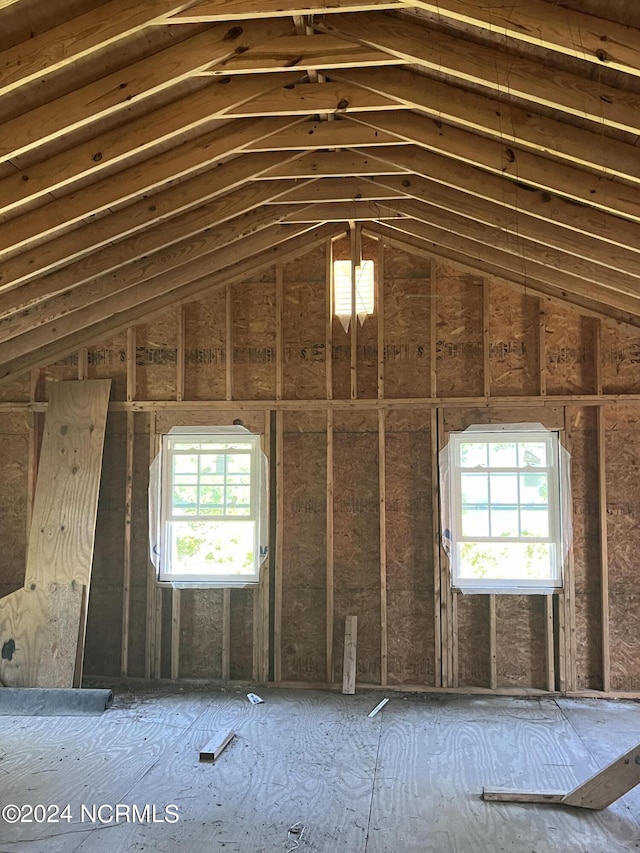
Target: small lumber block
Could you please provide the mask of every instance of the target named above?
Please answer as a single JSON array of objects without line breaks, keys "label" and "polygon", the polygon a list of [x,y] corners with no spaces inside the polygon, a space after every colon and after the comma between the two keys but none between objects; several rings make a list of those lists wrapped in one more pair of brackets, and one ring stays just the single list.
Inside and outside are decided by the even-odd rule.
[{"label": "small lumber block", "polygon": [[491,791],[483,788],[482,795],[482,799],[486,801],[492,801],[518,803],[562,803],[564,799],[565,795],[561,793],[537,793],[519,792],[503,790]]},{"label": "small lumber block", "polygon": [[235,736],[235,731],[230,731],[225,734],[220,733],[216,735],[200,750],[199,757],[199,761],[207,761],[214,762],[220,755]]},{"label": "small lumber block", "polygon": [[342,694],[355,695],[356,671],[357,629],[357,616],[347,616],[345,619],[345,634],[344,647],[343,670],[343,681]]}]

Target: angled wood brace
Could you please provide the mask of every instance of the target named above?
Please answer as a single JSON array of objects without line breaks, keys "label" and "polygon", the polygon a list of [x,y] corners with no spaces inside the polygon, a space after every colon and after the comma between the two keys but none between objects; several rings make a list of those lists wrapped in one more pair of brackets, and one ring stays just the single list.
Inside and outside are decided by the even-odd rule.
[{"label": "angled wood brace", "polygon": [[640,783],[640,744],[635,747],[598,772],[567,794],[551,793],[534,793],[500,790],[494,791],[483,788],[482,799],[490,801],[528,803],[557,804],[596,810],[603,810]]}]

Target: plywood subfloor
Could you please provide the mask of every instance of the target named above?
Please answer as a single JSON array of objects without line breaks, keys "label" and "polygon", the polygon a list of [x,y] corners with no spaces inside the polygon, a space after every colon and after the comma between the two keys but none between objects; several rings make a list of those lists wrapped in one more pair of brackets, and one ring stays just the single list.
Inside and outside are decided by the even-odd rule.
[{"label": "plywood subfloor", "polygon": [[[116,694],[115,706],[99,718],[4,718],[0,739],[0,777],[3,803],[70,806],[73,822],[0,825],[0,851],[118,853],[133,851],[231,851],[245,853],[288,850],[287,829],[298,821],[305,826],[298,853],[392,853],[467,853],[533,851],[540,853],[615,853],[640,849],[640,795],[634,792],[601,813],[531,805],[485,803],[479,799],[482,786],[568,790],[640,739],[640,705],[634,703],[540,698],[390,695],[390,701],[374,719],[366,716],[384,695],[377,691],[348,696],[326,692],[259,689],[265,704],[252,706],[241,691],[212,692],[174,689]],[[155,805],[157,822],[168,804],[177,804],[180,818],[176,823],[93,823],[79,818],[81,805]],[[214,764],[199,763],[199,750],[217,730],[234,730],[237,736]]]}]

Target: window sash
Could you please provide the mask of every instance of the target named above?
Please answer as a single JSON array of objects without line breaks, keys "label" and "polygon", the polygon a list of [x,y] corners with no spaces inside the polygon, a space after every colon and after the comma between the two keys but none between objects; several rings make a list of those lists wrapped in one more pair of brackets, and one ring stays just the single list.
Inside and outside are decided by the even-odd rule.
[{"label": "window sash", "polygon": [[[452,443],[450,479],[450,518],[453,546],[457,552],[462,544],[469,543],[504,545],[527,545],[544,544],[550,546],[550,573],[539,579],[521,579],[514,574],[514,578],[500,578],[490,575],[483,578],[460,577],[459,557],[457,553],[452,574],[452,582],[455,586],[491,588],[502,587],[536,587],[561,585],[561,509],[558,435],[527,432],[479,432],[459,433],[449,437]],[[491,526],[491,508],[498,505],[491,502],[491,474],[517,474],[518,492],[518,503],[499,504],[518,512],[518,532],[521,533],[521,512],[529,506],[546,507],[546,516],[548,523],[548,536],[522,536],[490,535]],[[470,443],[487,445],[487,461],[490,444],[546,444],[546,466],[501,466],[479,465],[472,467],[463,467],[461,463],[461,444]],[[547,478],[547,504],[532,504],[521,498],[520,476],[524,474],[545,474]],[[464,504],[462,500],[462,475],[470,473],[485,474],[487,479],[487,500]],[[464,506],[477,506],[486,509],[488,535],[463,535],[463,510]]]},{"label": "window sash", "polygon": [[[160,516],[161,524],[161,562],[158,577],[159,582],[202,583],[213,583],[217,585],[243,585],[258,581],[259,569],[262,558],[260,551],[259,494],[260,438],[254,435],[240,436],[236,441],[234,436],[213,434],[191,435],[170,434],[163,436],[162,451]],[[190,523],[205,524],[218,524],[237,523],[253,525],[253,544],[254,564],[252,568],[240,573],[205,572],[193,574],[179,571],[172,565],[173,541],[177,525]],[[196,481],[187,487],[196,489],[197,497],[196,510],[200,505],[200,489],[210,484],[200,482],[202,476],[221,476],[214,473],[203,475],[200,468],[200,457],[204,455],[223,456],[225,460],[222,488],[225,501],[223,514],[179,514],[173,502],[175,481],[174,459],[180,455],[197,456],[198,461],[195,471],[179,473],[177,478],[191,476]],[[227,459],[232,455],[250,457],[249,477],[249,513],[243,515],[229,514],[226,499],[226,490],[229,485],[228,480]],[[190,444],[189,448],[174,449],[176,444],[183,445]]]}]

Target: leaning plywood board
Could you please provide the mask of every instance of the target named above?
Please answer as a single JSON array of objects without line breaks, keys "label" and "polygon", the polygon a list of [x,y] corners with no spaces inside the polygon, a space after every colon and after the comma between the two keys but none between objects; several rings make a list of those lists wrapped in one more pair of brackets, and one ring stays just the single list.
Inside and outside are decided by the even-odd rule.
[{"label": "leaning plywood board", "polygon": [[536,793],[483,790],[483,800],[524,803],[552,803],[596,810],[603,810],[640,783],[640,744],[594,775],[566,795],[554,793]]},{"label": "leaning plywood board", "polygon": [[80,671],[93,552],[106,417],[111,380],[65,382],[50,386],[49,397],[27,555],[25,586],[0,602],[0,638],[2,645],[2,681],[6,686],[37,687],[73,687],[75,670]]},{"label": "leaning plywood board", "polygon": [[89,584],[91,572],[106,418],[111,380],[58,383],[49,387],[49,404],[46,415],[27,555],[25,586],[48,582]]},{"label": "leaning plywood board", "polygon": [[59,687],[67,681],[70,664],[72,675],[78,641],[83,595],[83,587],[77,584],[63,584],[49,583],[40,588],[23,588],[0,600],[0,646],[2,653],[0,660],[0,680],[3,687]]}]

